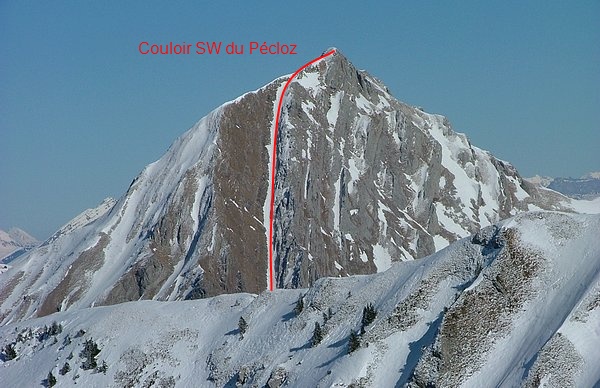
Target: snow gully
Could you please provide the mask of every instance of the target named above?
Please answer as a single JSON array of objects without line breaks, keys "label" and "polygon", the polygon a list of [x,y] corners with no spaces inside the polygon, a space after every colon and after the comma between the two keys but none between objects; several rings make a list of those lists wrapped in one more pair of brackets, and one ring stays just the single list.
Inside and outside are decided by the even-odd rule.
[{"label": "snow gully", "polygon": [[301,71],[313,64],[331,55],[335,54],[336,48],[331,50],[305,64],[301,67],[290,77],[289,77],[277,99],[278,101],[274,123],[272,129],[272,145],[271,162],[269,168],[271,173],[270,186],[270,191],[266,194],[270,196],[268,238],[268,291],[274,291],[274,252],[273,231],[274,219],[275,187],[277,148],[277,142],[279,123],[282,110],[283,99],[289,85]]}]

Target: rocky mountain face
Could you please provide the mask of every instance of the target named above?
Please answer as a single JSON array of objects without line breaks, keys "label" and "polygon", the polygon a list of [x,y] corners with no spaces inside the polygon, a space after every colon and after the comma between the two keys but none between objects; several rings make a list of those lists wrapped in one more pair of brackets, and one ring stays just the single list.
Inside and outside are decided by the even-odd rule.
[{"label": "rocky mountain face", "polygon": [[0,380],[7,386],[38,386],[52,375],[60,386],[179,387],[197,386],[238,387],[280,387],[284,386],[351,387],[593,387],[600,383],[600,239],[600,215],[579,215],[549,212],[528,212],[488,227],[424,259],[393,263],[387,271],[370,275],[318,279],[310,289],[281,289],[256,295],[237,293],[199,300],[170,302],[142,301],[63,312],[0,327]]},{"label": "rocky mountain face", "polygon": [[40,247],[21,258],[0,278],[0,319],[3,323],[75,308],[111,304],[142,299],[171,300],[193,299],[231,292],[259,292],[267,288],[267,238],[271,168],[276,168],[274,225],[275,279],[277,288],[307,287],[322,277],[373,273],[387,270],[393,262],[424,257],[481,228],[522,211],[537,209],[569,210],[569,200],[559,194],[525,182],[513,166],[472,145],[465,135],[454,132],[446,118],[430,114],[396,100],[379,80],[355,68],[339,51],[301,72],[285,94],[278,133],[276,166],[270,166],[274,115],[286,76],[217,108],[179,138],[161,159],[147,166],[118,201],[108,201],[60,231]]},{"label": "rocky mountain face", "polygon": [[39,241],[21,229],[17,228],[10,228],[8,231],[0,230],[0,262],[10,262],[15,258],[39,245]]}]

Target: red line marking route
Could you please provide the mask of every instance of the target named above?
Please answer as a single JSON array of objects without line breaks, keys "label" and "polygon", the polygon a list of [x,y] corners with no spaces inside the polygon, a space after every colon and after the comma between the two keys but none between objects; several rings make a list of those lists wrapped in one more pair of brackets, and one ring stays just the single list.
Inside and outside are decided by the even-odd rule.
[{"label": "red line marking route", "polygon": [[286,91],[289,85],[300,72],[311,65],[335,53],[335,49],[334,49],[312,60],[301,67],[289,78],[284,86],[279,98],[276,117],[274,127],[272,160],[271,163],[272,168],[271,181],[270,211],[269,222],[269,237],[268,241],[269,245],[269,260],[268,264],[269,278],[269,283],[268,285],[269,291],[273,291],[274,287],[274,274],[273,251],[273,233],[274,211],[275,182],[276,160],[276,151],[279,121],[281,114],[282,103]]}]

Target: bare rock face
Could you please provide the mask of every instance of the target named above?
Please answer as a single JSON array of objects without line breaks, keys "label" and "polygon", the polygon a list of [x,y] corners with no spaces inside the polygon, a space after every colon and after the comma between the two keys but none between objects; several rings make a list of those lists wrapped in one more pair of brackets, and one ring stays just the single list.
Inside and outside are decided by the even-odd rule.
[{"label": "bare rock face", "polygon": [[277,151],[275,245],[277,287],[303,287],[323,276],[340,276],[386,270],[395,260],[409,260],[426,256],[456,240],[519,211],[527,210],[530,202],[545,208],[553,207],[557,201],[543,202],[531,196],[539,194],[529,188],[511,165],[472,145],[464,135],[453,132],[447,118],[431,115],[396,100],[382,83],[365,72],[356,70],[340,53],[303,73],[292,85],[285,99]]},{"label": "bare rock face", "polygon": [[178,139],[161,159],[147,166],[133,182],[121,200],[104,202],[99,208],[85,212],[40,247],[14,262],[8,271],[0,275],[0,317],[5,322],[67,309],[142,299],[173,300],[192,299],[232,292],[259,292],[267,288],[269,171],[276,168],[275,195],[274,246],[276,286],[282,288],[307,287],[320,277],[373,273],[386,270],[393,261],[418,259],[499,220],[530,208],[561,209],[562,195],[552,197],[523,181],[513,166],[470,144],[465,135],[454,132],[444,117],[427,113],[396,100],[379,80],[356,68],[339,51],[301,72],[285,93],[279,126],[275,166],[269,166],[276,103],[287,76],[217,108]]}]

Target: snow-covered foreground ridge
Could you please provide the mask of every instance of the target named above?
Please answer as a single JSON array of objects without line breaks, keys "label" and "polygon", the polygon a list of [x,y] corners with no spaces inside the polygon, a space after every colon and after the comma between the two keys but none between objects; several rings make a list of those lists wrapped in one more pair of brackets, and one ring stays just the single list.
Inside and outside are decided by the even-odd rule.
[{"label": "snow-covered foreground ridge", "polygon": [[[590,387],[600,380],[600,239],[600,216],[542,212],[524,213],[459,241],[423,260],[395,263],[384,273],[343,278],[322,278],[309,289],[278,290],[257,295],[239,293],[200,300],[173,302],[142,301],[58,313],[0,328],[0,344],[5,351],[0,362],[0,382],[9,387],[40,385],[51,371],[60,386],[249,386],[348,386],[354,382],[361,386],[461,386],[478,387],[515,386]],[[358,349],[348,355],[350,331],[360,332],[364,307],[371,302],[377,311],[374,321],[365,326]],[[84,342],[97,344],[96,369],[82,370]],[[315,322],[322,328],[320,343],[313,343]],[[241,316],[248,324],[243,337],[237,326]],[[305,304],[300,313],[294,311],[300,296]],[[63,330],[44,329],[55,321]],[[7,345],[14,350],[14,360],[6,356]]]}]

